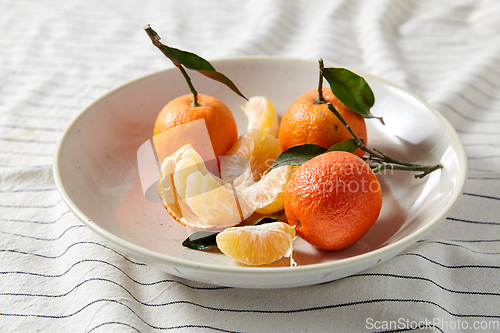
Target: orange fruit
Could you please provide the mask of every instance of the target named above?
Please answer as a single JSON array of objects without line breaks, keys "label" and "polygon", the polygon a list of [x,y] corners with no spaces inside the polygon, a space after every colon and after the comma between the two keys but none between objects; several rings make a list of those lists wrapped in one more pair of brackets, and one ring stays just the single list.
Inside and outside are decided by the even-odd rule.
[{"label": "orange fruit", "polygon": [[[330,88],[322,88],[323,96],[326,103],[317,104],[316,100],[318,93],[317,89],[309,91],[298,98],[292,103],[283,116],[280,124],[278,137],[281,150],[285,150],[294,146],[305,144],[315,144],[328,149],[335,144],[353,137],[338,119],[328,108],[327,103],[331,103],[345,120],[353,130],[356,135],[367,142],[367,135],[365,121],[363,117],[347,108],[338,98],[334,96]],[[353,153],[361,157],[365,153],[359,149]]]},{"label": "orange fruit", "polygon": [[372,170],[360,157],[347,152],[335,151],[316,156],[299,167],[291,177],[286,187],[284,195],[284,204],[286,216],[289,223],[296,226],[297,234],[314,246],[324,250],[340,250],[348,247],[360,239],[370,228],[378,218],[382,205],[382,197],[381,186]]},{"label": "orange fruit", "polygon": [[[208,95],[198,94],[198,102],[199,106],[194,107],[190,104],[193,102],[193,94],[188,94],[176,98],[170,101],[160,112],[157,117],[154,127],[153,135],[156,136],[168,130],[187,123],[204,118],[212,146],[216,157],[223,156],[231,148],[238,138],[237,126],[232,113],[229,109],[223,102],[216,98]],[[180,147],[172,147],[173,151],[168,152],[165,156],[169,155]],[[159,151],[158,155],[162,156],[166,154]],[[160,149],[168,149],[164,147]]]},{"label": "orange fruit", "polygon": [[266,224],[253,226],[234,227],[226,229],[218,234],[216,238],[217,245],[220,251],[238,261],[248,265],[259,265],[268,264],[285,257],[291,256],[294,240],[296,236],[295,228],[283,222],[275,222]]}]

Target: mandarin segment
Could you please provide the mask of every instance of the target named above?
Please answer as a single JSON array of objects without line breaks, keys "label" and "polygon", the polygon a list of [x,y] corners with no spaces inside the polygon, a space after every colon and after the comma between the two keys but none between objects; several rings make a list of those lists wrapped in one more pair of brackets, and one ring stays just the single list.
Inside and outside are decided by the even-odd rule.
[{"label": "mandarin segment", "polygon": [[219,182],[213,175],[209,174],[204,175],[198,171],[188,176],[186,183],[186,202],[193,212],[203,221],[208,225],[234,225],[239,223],[245,218],[240,215],[234,192],[229,184],[224,185]]},{"label": "mandarin segment", "polygon": [[282,210],[284,206],[284,194],[286,185],[292,173],[297,167],[288,165],[273,169],[262,177],[260,181],[242,190],[242,196],[249,206],[258,213],[268,215]]},{"label": "mandarin segment", "polygon": [[161,169],[159,184],[159,195],[163,204],[169,213],[180,223],[191,228],[203,230],[219,230],[236,225],[242,222],[255,212],[262,214],[271,214],[283,209],[284,203],[283,195],[286,183],[294,167],[286,166],[275,169],[266,174],[257,182],[253,182],[253,175],[250,168],[246,170],[245,176],[248,180],[241,183],[238,187],[215,176],[207,170],[201,157],[190,145],[186,145],[164,160]]},{"label": "mandarin segment", "polygon": [[221,160],[220,166],[222,179],[229,182],[234,181],[250,167],[253,176],[253,181],[258,182],[263,174],[269,167],[280,153],[279,145],[276,138],[270,135],[263,137],[261,129],[252,129],[244,132],[223,158]]},{"label": "mandarin segment", "polygon": [[161,169],[158,188],[160,198],[165,208],[176,221],[188,227],[203,230],[220,230],[237,224],[250,215],[252,212],[244,202],[240,203],[236,193],[230,184],[224,182],[206,170],[204,163],[200,156],[190,145],[186,145],[164,160]]},{"label": "mandarin segment", "polygon": [[242,109],[247,116],[249,121],[248,123],[247,130],[254,129],[260,129],[262,132],[262,136],[263,138],[269,135],[276,137],[278,133],[279,125],[279,119],[276,113],[273,105],[270,100],[265,97],[261,96],[255,96],[250,98],[242,108]]},{"label": "mandarin segment", "polygon": [[268,135],[263,138],[259,151],[253,158],[252,164],[254,176],[254,180],[258,181],[271,166],[281,151],[279,145],[278,140],[273,135]]},{"label": "mandarin segment", "polygon": [[229,228],[219,233],[216,238],[217,245],[220,251],[238,261],[247,265],[258,265],[269,264],[282,258],[291,256],[294,240],[296,236],[294,227],[282,222],[276,222],[254,226],[235,227]]}]

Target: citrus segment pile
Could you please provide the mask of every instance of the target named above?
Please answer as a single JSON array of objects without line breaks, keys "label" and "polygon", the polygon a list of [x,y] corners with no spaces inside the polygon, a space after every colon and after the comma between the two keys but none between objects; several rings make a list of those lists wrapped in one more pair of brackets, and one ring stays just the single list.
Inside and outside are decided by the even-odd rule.
[{"label": "citrus segment pile", "polygon": [[280,259],[291,255],[294,240],[296,236],[294,227],[282,222],[275,222],[266,224],[253,226],[235,227],[226,229],[217,235],[216,239],[219,250],[229,256],[238,261],[247,265],[259,265],[268,264]]},{"label": "citrus segment pile", "polygon": [[238,202],[237,194],[232,187],[207,171],[204,163],[199,154],[189,145],[185,145],[172,155],[164,160],[160,171],[159,190],[159,196],[164,206],[176,221],[188,227],[203,230],[221,230],[239,223],[252,213],[247,205],[243,205]]},{"label": "citrus segment pile", "polygon": [[242,196],[245,201],[252,209],[261,214],[271,214],[281,210],[284,208],[284,194],[286,185],[292,173],[297,167],[287,165],[280,167],[271,170],[262,177],[259,181],[248,187],[241,190]]},{"label": "citrus segment pile", "polygon": [[274,169],[255,182],[251,167],[239,178],[240,182],[237,187],[234,182],[229,182],[220,178],[208,171],[200,155],[189,145],[186,145],[164,160],[161,167],[159,185],[159,196],[164,206],[177,222],[194,229],[203,230],[219,230],[239,224],[249,217],[252,213],[271,214],[283,209],[284,205],[284,192],[286,184],[294,168],[289,165]]},{"label": "citrus segment pile", "polygon": [[236,179],[250,168],[253,176],[253,181],[259,181],[263,174],[272,164],[280,152],[279,146],[276,137],[269,135],[263,137],[261,129],[251,129],[244,132],[221,160],[220,166],[221,178],[228,182],[235,181],[235,185],[240,185],[241,181]]}]

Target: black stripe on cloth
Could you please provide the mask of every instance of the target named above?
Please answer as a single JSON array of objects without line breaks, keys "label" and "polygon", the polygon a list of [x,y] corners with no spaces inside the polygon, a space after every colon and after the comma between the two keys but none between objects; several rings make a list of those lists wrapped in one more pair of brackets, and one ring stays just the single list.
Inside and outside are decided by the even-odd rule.
[{"label": "black stripe on cloth", "polygon": [[51,205],[35,205],[31,206],[23,205],[0,205],[0,208],[20,208],[24,209],[31,208],[43,208],[43,209],[47,208],[51,208],[56,206],[63,201],[61,199],[55,203]]},{"label": "black stripe on cloth", "polygon": [[82,224],[78,225],[75,225],[71,226],[62,232],[58,237],[54,238],[44,238],[19,234],[2,231],[0,231],[1,234],[4,234],[14,236],[36,240],[45,241],[55,241],[61,239],[69,230],[77,228],[85,228],[87,227]]},{"label": "black stripe on cloth", "polygon": [[435,244],[436,244],[448,246],[452,246],[456,247],[475,253],[487,255],[496,255],[500,254],[500,252],[486,252],[474,250],[469,248],[462,245],[452,243],[448,243],[443,241],[427,240],[420,240],[416,242],[418,243]]},{"label": "black stripe on cloth", "polygon": [[[170,302],[166,303],[148,303],[140,300],[121,284],[113,280],[107,278],[97,277],[86,279],[77,284],[68,291],[61,294],[44,294],[22,293],[18,293],[6,292],[0,293],[0,296],[32,297],[35,298],[61,298],[69,295],[82,286],[92,282],[103,282],[112,284],[120,288],[128,294],[138,303],[145,306],[154,307],[159,307],[167,305],[170,305]],[[401,275],[385,273],[362,273],[352,275],[346,278],[361,277],[367,277],[376,276],[409,280],[415,280],[429,282],[443,290],[451,293],[467,295],[488,296],[500,296],[500,293],[489,292],[471,291],[456,290],[444,287],[440,285],[431,279],[417,276]],[[202,290],[217,290],[226,289],[221,287],[207,288],[196,288],[183,284],[193,289]]]},{"label": "black stripe on cloth", "polygon": [[57,191],[57,188],[48,188],[46,189],[26,189],[8,190],[0,190],[0,193],[9,193],[26,192],[44,192],[53,191]]},{"label": "black stripe on cloth", "polygon": [[[151,328],[159,330],[170,330],[180,328],[190,327],[209,328],[219,331],[233,333],[242,333],[236,331],[224,330],[216,327],[205,325],[192,325],[168,326],[169,327],[161,326],[156,326],[151,324],[146,321],[133,309],[128,305],[122,302],[112,299],[106,299],[102,298],[93,301],[84,306],[75,312],[67,315],[54,315],[32,314],[8,313],[0,313],[0,316],[28,317],[42,318],[53,319],[63,319],[72,317],[78,314],[87,308],[95,304],[103,303],[104,302],[108,303],[112,303],[120,305],[126,308],[131,312],[141,321],[146,325]],[[194,305],[199,305],[195,303],[184,301],[188,304],[191,303]],[[184,302],[180,301],[171,304],[182,303]],[[200,305],[198,306],[205,307]]]},{"label": "black stripe on cloth", "polygon": [[467,121],[471,122],[489,124],[495,124],[500,123],[500,119],[491,119],[473,118],[469,116],[464,114],[454,107],[448,103],[446,102],[441,101],[437,101],[432,104],[439,105],[448,109],[461,118]]},{"label": "black stripe on cloth", "polygon": [[477,221],[461,219],[449,217],[445,218],[448,220],[467,223],[479,224],[494,225],[499,225],[500,227],[500,223],[496,222],[491,222]]},{"label": "black stripe on cloth", "polygon": [[[52,294],[44,294],[22,293],[16,293],[6,292],[0,293],[0,296],[15,296],[41,298],[61,298],[67,296],[76,290],[80,287],[88,283],[95,282],[104,282],[112,284],[120,288],[132,297],[133,300],[142,305],[147,306],[154,307],[163,306],[164,303],[150,303],[144,302],[140,300],[134,295],[125,287],[121,284],[113,280],[107,278],[97,277],[86,279],[77,284],[68,291],[64,293],[60,294],[50,295]],[[178,283],[182,285],[196,290],[216,290],[229,289],[222,287],[194,287],[180,282]]]},{"label": "black stripe on cloth", "polygon": [[[450,7],[449,3],[443,2],[431,2],[432,4],[425,2],[417,0],[410,0],[406,1],[399,2],[403,4],[410,3],[418,3],[419,6],[424,7],[430,7],[425,11],[441,8],[464,11],[468,12],[479,9],[482,7],[489,7],[486,2],[481,2],[474,5],[461,4],[457,2],[453,7]],[[410,10],[411,11],[417,10],[413,6]]]},{"label": "black stripe on cloth", "polygon": [[68,121],[74,118],[71,117],[59,116],[54,115],[54,116],[49,115],[31,114],[25,114],[17,112],[0,112],[0,115],[10,116],[22,118],[39,119],[63,120]]},{"label": "black stripe on cloth", "polygon": [[469,291],[457,290],[444,287],[429,278],[417,276],[403,275],[387,273],[361,273],[357,274],[354,274],[347,277],[347,278],[356,277],[369,277],[373,276],[395,278],[407,280],[415,280],[429,282],[433,284],[439,288],[445,291],[452,293],[469,295],[490,296],[500,296],[500,293],[486,292],[473,291]]},{"label": "black stripe on cloth", "polygon": [[494,173],[498,172],[498,169],[487,169],[477,168],[469,167],[468,170],[470,171],[486,173]]},{"label": "black stripe on cloth", "polygon": [[71,211],[67,210],[69,211],[64,212],[60,217],[53,221],[46,221],[30,220],[14,219],[10,219],[0,218],[0,221],[11,222],[33,223],[38,224],[53,224],[57,222],[64,216],[69,213],[71,213]]},{"label": "black stripe on cloth", "polygon": [[431,259],[421,254],[417,253],[412,253],[411,252],[407,253],[400,254],[397,256],[414,256],[419,257],[444,268],[453,269],[470,269],[468,268],[477,269],[500,269],[500,266],[486,265],[446,265]]},{"label": "black stripe on cloth", "polygon": [[145,263],[136,262],[112,248],[102,244],[96,242],[90,241],[81,241],[73,243],[66,248],[60,255],[54,256],[45,255],[37,253],[23,251],[11,249],[0,249],[0,252],[13,253],[19,254],[28,255],[39,257],[47,259],[56,259],[60,258],[66,254],[70,248],[79,245],[90,244],[100,246],[109,250],[122,257],[128,261],[137,265],[146,266]]},{"label": "black stripe on cloth", "polygon": [[489,112],[493,112],[498,113],[500,110],[496,107],[487,107],[489,106],[480,105],[469,98],[462,93],[460,92],[450,92],[449,94],[457,97],[465,102],[475,109],[475,111]]},{"label": "black stripe on cloth", "polygon": [[[500,97],[499,97],[495,95],[491,95],[479,88],[474,84],[470,81],[463,81],[459,79],[460,80],[454,80],[454,83],[458,85],[459,84],[464,86],[464,87],[472,89],[476,93],[489,100],[493,102],[498,102],[500,101]],[[451,91],[448,93],[453,94],[461,95],[465,98],[469,98],[463,93],[461,92],[457,92]]]},{"label": "black stripe on cloth", "polygon": [[[231,333],[246,333],[244,332],[236,331],[223,329],[211,326],[205,325],[185,324],[187,325],[171,326],[161,330],[173,330],[189,328],[202,329],[208,329],[216,331]],[[113,321],[109,321],[111,322],[105,322],[98,325],[85,333],[89,333],[103,326],[110,325],[122,325],[127,326],[137,331],[137,332],[141,332],[138,329],[131,325],[126,323],[119,322]]]},{"label": "black stripe on cloth", "polygon": [[28,139],[10,138],[0,138],[1,141],[5,141],[20,142],[30,143],[49,144],[57,144],[58,142],[58,141],[40,140]]},{"label": "black stripe on cloth", "polygon": [[101,327],[109,325],[122,325],[131,328],[136,331],[140,333],[141,333],[138,329],[130,324],[122,322],[114,321],[109,321],[100,324],[87,331],[86,333],[89,333]]},{"label": "black stripe on cloth", "polygon": [[46,165],[0,165],[0,168],[13,169],[29,170],[32,169],[51,168],[54,166],[52,164],[48,164]]},{"label": "black stripe on cloth", "polygon": [[[22,100],[20,101],[16,101],[16,105],[18,106],[22,105],[23,106],[33,107],[39,109],[51,109],[64,108],[65,111],[77,111],[81,109],[79,106],[64,105],[64,106],[59,104],[57,105],[53,105],[45,104],[38,102],[34,102],[30,100]],[[0,104],[0,106],[6,107],[4,106],[6,106],[5,102],[4,104]]]},{"label": "black stripe on cloth", "polygon": [[[214,290],[233,289],[232,287],[220,286],[199,287],[190,285],[186,283],[173,279],[165,279],[152,282],[141,282],[133,278],[121,268],[107,261],[98,259],[83,259],[72,264],[65,272],[58,274],[45,274],[32,272],[20,271],[8,271],[0,272],[0,275],[16,274],[23,275],[35,276],[45,278],[57,278],[62,277],[70,272],[71,270],[79,265],[86,263],[97,263],[106,265],[111,267],[119,271],[131,281],[139,285],[144,286],[151,286],[166,283],[172,284],[173,283],[178,284],[191,289],[198,290]],[[135,264],[142,265],[141,263],[131,262]]]},{"label": "black stripe on cloth", "polygon": [[[415,56],[410,54],[410,59],[416,62],[414,66],[416,70],[417,68],[419,73],[425,73],[428,75],[440,77],[442,75],[446,76],[457,73],[456,69],[456,65],[448,59],[441,59],[435,62],[422,64],[418,64],[418,58],[411,58]],[[484,81],[494,85],[500,84],[500,82],[493,82],[489,80],[487,75],[492,75],[500,79],[500,63],[498,64],[499,68],[496,67],[497,64],[493,65],[490,63],[482,63],[475,66],[476,72],[470,74],[478,78],[482,78]],[[435,69],[439,69],[437,73]],[[459,44],[463,46],[463,43]]]},{"label": "black stripe on cloth", "polygon": [[[436,70],[430,73],[436,75],[440,75],[438,78],[422,73],[422,69],[418,68],[414,69],[420,74],[416,74],[411,72],[403,72],[409,84],[411,84],[413,88],[421,90],[426,88],[430,90],[433,84],[443,84],[442,75],[445,75],[440,71]],[[380,59],[372,59],[372,65],[367,67],[366,70],[376,72],[379,77],[393,72],[400,73],[402,69],[401,66],[395,65],[393,63],[385,62],[389,66],[382,70],[379,66],[382,63],[389,57],[394,56],[394,54],[386,51],[376,57]],[[481,82],[495,89],[500,88],[500,82],[494,82],[490,80],[485,76],[480,73],[470,73],[470,81],[453,81],[455,84],[460,83],[467,87],[471,87],[476,90],[483,91],[476,86]],[[497,100],[499,98],[482,92],[482,95],[487,96],[493,100]],[[420,81],[422,76],[426,81],[426,86],[422,87]],[[460,93],[452,91],[447,92],[459,95]]]},{"label": "black stripe on cloth", "polygon": [[484,239],[466,240],[455,239],[450,241],[458,242],[469,243],[493,243],[500,242],[500,239]]},{"label": "black stripe on cloth", "polygon": [[463,195],[478,197],[488,199],[496,200],[500,200],[500,198],[496,197],[483,195],[479,194],[464,192]]},{"label": "black stripe on cloth", "polygon": [[463,145],[466,147],[496,147],[500,148],[500,144],[493,143],[489,142],[485,142],[479,143],[475,142],[477,143],[464,143]]},{"label": "black stripe on cloth", "polygon": [[[0,154],[15,155],[29,156],[44,157],[53,157],[54,154],[52,153],[36,153],[28,152],[10,151],[0,151]],[[0,193],[2,192],[1,190]]]},{"label": "black stripe on cloth", "polygon": [[468,177],[469,180],[500,180],[500,177]]},{"label": "black stripe on cloth", "polygon": [[489,155],[485,156],[468,156],[468,159],[471,160],[480,160],[495,159],[500,158],[500,155]]},{"label": "black stripe on cloth", "polygon": [[[228,330],[224,329],[215,327],[213,326],[204,325],[186,324],[187,325],[171,326],[163,328],[159,328],[157,329],[166,330],[175,330],[188,328],[203,329],[209,329],[215,331],[231,333],[245,333],[247,332]],[[93,331],[93,330],[105,325],[114,324],[119,324],[127,326],[129,326],[139,332],[140,332],[138,329],[128,324],[120,322],[107,322],[100,324],[97,326],[86,332],[89,333]]]},{"label": "black stripe on cloth", "polygon": [[15,129],[31,130],[42,131],[62,132],[64,130],[60,128],[50,128],[44,127],[26,126],[22,126],[10,124],[0,124],[0,127]]},{"label": "black stripe on cloth", "polygon": [[446,333],[440,327],[433,324],[430,324],[426,325],[420,325],[415,327],[411,327],[398,329],[389,330],[379,331],[372,331],[372,333],[387,333],[404,332],[417,330],[424,329],[434,328],[443,333]]},{"label": "black stripe on cloth", "polygon": [[462,130],[462,129],[455,128],[456,131],[461,134],[466,135],[500,135],[500,132],[492,132],[484,131],[474,132],[466,130]]},{"label": "black stripe on cloth", "polygon": [[[447,309],[443,306],[436,302],[424,299],[385,298],[372,299],[342,303],[311,307],[300,308],[284,310],[243,309],[226,308],[209,306],[194,302],[185,300],[179,300],[167,302],[159,304],[150,304],[146,303],[147,306],[156,307],[164,307],[182,304],[190,305],[208,310],[220,312],[271,314],[289,314],[318,311],[369,304],[384,303],[399,303],[422,304],[432,305],[442,310],[446,313],[452,316],[462,318],[500,318],[500,315],[476,314],[455,313]],[[148,326],[156,328],[145,321],[129,306],[117,300],[106,298],[101,298],[90,302],[74,312],[64,315],[29,314],[15,313],[0,313],[0,315],[9,316],[46,318],[59,319],[68,318],[76,315],[85,309],[94,304],[105,302],[115,303],[126,307]]]}]

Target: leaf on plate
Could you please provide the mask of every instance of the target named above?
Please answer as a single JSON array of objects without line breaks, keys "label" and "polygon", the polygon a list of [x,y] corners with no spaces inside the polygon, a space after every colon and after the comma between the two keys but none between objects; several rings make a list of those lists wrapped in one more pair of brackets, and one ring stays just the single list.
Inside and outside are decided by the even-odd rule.
[{"label": "leaf on plate", "polygon": [[327,80],[334,95],[346,106],[353,111],[359,114],[365,118],[378,118],[383,124],[383,119],[380,117],[376,117],[370,113],[370,109],[374,104],[375,100],[373,92],[364,78],[344,68],[323,68],[322,71],[323,77]]},{"label": "leaf on plate", "polygon": [[196,250],[202,250],[210,248],[216,246],[216,237],[219,232],[196,231],[183,241],[182,246],[190,248]]},{"label": "leaf on plate", "polygon": [[161,37],[148,24],[144,28],[151,39],[154,45],[158,47],[162,52],[166,56],[172,61],[175,66],[179,67],[182,65],[189,69],[198,71],[200,73],[212,79],[220,82],[224,84],[239,95],[247,100],[248,100],[228,77],[221,73],[216,71],[214,67],[206,60],[196,54],[170,47],[160,42]]},{"label": "leaf on plate", "polygon": [[[217,246],[216,241],[216,237],[219,232],[215,231],[196,231],[183,241],[182,245],[185,247],[196,250],[203,250]],[[246,224],[247,225],[259,225],[274,222],[278,220],[283,214],[283,212],[277,212],[279,213],[263,216]]]},{"label": "leaf on plate", "polygon": [[280,154],[275,160],[269,169],[273,169],[279,167],[287,165],[294,165],[299,166],[316,156],[326,152],[328,150],[318,145],[312,144],[305,144],[303,145],[295,146],[287,149]]}]

